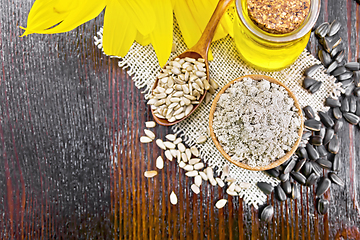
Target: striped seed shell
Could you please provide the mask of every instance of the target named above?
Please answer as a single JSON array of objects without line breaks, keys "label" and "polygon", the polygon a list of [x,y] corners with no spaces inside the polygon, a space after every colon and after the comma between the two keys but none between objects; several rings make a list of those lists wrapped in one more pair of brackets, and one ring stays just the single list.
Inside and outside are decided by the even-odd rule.
[{"label": "striped seed shell", "polygon": [[321,121],[325,126],[330,128],[333,127],[334,123],[330,116],[328,114],[321,111],[318,111],[318,114],[321,120]]},{"label": "striped seed shell", "polygon": [[328,151],[334,154],[337,154],[340,148],[340,142],[337,135],[334,135],[334,136],[330,141],[328,145]]},{"label": "striped seed shell", "polygon": [[326,97],[325,105],[331,107],[340,107],[341,105],[340,101],[338,99],[334,99],[330,97],[328,97],[327,99]]},{"label": "striped seed shell", "polygon": [[272,205],[269,205],[265,207],[262,211],[260,216],[261,220],[268,223],[272,220],[274,213],[274,209]]},{"label": "striped seed shell", "polygon": [[318,197],[325,193],[330,187],[331,186],[331,182],[329,178],[325,177],[323,177],[319,182],[317,187],[316,190],[316,196]]},{"label": "striped seed shell", "polygon": [[274,187],[270,184],[266,182],[257,182],[256,184],[262,192],[266,195],[272,194],[271,193],[274,189]]},{"label": "striped seed shell", "polygon": [[336,34],[340,30],[341,26],[340,22],[339,22],[335,20],[330,24],[328,33],[327,34],[328,36],[332,36]]},{"label": "striped seed shell", "polygon": [[307,105],[309,106],[304,107],[303,110],[304,113],[307,118],[310,119],[315,118],[315,113],[311,106]]},{"label": "striped seed shell", "polygon": [[315,72],[321,67],[321,64],[316,64],[314,65],[313,65],[307,68],[304,73],[305,76],[310,77],[310,78],[314,76]]},{"label": "striped seed shell", "polygon": [[305,185],[306,181],[306,177],[302,174],[299,172],[292,172],[291,174],[294,180],[295,180],[302,185]]},{"label": "striped seed shell", "polygon": [[318,198],[317,206],[317,210],[319,214],[323,215],[327,213],[329,208],[329,204],[330,205],[328,200],[320,198],[319,200]]},{"label": "striped seed shell", "polygon": [[328,174],[328,175],[332,182],[342,187],[346,186],[345,185],[344,181],[336,174],[332,172]]},{"label": "striped seed shell", "polygon": [[315,184],[319,178],[319,177],[316,173],[313,173],[307,178],[306,182],[306,186],[311,186]]},{"label": "striped seed shell", "polygon": [[325,22],[323,23],[316,28],[315,33],[319,38],[323,38],[329,33],[330,29],[330,24],[327,22]]}]

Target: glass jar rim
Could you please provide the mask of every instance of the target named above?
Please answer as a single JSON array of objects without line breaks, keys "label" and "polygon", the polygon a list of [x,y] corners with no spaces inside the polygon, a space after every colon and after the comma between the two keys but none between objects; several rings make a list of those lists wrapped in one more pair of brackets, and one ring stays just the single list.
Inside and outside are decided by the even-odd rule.
[{"label": "glass jar rim", "polygon": [[271,42],[287,42],[295,40],[300,38],[306,35],[312,28],[315,24],[317,20],[320,10],[320,0],[310,0],[310,9],[308,15],[301,25],[295,30],[289,33],[285,34],[274,34],[268,33],[262,30],[255,25],[252,21],[248,21],[244,16],[242,6],[242,4],[238,2],[243,0],[236,0],[235,3],[237,14],[239,18],[246,27],[251,32],[258,37]]}]

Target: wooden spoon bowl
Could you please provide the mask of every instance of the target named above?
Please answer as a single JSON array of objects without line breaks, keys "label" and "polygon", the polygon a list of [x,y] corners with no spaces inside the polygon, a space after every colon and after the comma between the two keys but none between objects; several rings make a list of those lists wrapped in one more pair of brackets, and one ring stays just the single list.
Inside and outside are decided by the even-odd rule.
[{"label": "wooden spoon bowl", "polygon": [[[181,59],[187,57],[193,58],[195,59],[202,58],[205,60],[206,72],[207,80],[209,80],[209,75],[208,52],[209,48],[215,32],[217,26],[222,16],[231,2],[233,0],[220,0],[200,39],[193,47],[172,59],[180,58]],[[173,122],[170,122],[165,119],[159,118],[155,115],[152,109],[151,110],[154,119],[159,125],[168,126],[173,125],[182,121],[192,114],[199,106],[205,97],[207,91],[204,91],[204,93],[199,100],[199,104],[195,105],[191,112],[186,116],[181,119],[177,120]],[[159,79],[157,78],[153,86],[152,91],[157,87]],[[163,68],[164,69],[166,68],[166,64]]]},{"label": "wooden spoon bowl", "polygon": [[[295,96],[288,87],[287,87],[282,83],[271,77],[263,75],[248,75],[241,77],[234,80],[225,85],[220,91],[215,98],[212,104],[210,112],[209,121],[210,134],[213,141],[215,145],[220,152],[228,161],[237,166],[245,169],[257,171],[262,171],[274,168],[282,164],[290,158],[294,154],[300,143],[303,131],[304,125],[304,121],[302,111],[299,103]],[[282,158],[278,159],[270,164],[266,166],[250,166],[244,163],[233,160],[224,150],[217,139],[214,132],[213,127],[213,123],[214,113],[216,108],[217,102],[222,94],[224,93],[226,89],[236,82],[242,81],[245,78],[251,78],[259,81],[264,79],[272,83],[278,84],[286,89],[290,96],[294,101],[295,107],[299,110],[299,114],[301,119],[301,124],[300,128],[298,132],[299,138],[292,147],[291,150],[286,153]]]}]

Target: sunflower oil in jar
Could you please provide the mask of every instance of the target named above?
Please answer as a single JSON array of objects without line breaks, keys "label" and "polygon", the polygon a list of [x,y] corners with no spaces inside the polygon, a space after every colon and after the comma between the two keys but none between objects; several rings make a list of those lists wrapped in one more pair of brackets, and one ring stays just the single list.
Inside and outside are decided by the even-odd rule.
[{"label": "sunflower oil in jar", "polygon": [[234,39],[239,53],[242,59],[250,65],[258,69],[269,71],[275,71],[285,68],[293,63],[305,48],[310,37],[311,29],[316,22],[320,9],[320,0],[264,0],[260,1],[254,0],[236,0],[236,10],[234,24]]}]

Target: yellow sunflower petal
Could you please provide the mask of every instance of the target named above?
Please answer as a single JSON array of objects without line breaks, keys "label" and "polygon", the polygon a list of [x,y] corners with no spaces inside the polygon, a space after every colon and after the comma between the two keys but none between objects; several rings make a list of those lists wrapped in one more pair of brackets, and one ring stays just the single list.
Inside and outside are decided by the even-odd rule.
[{"label": "yellow sunflower petal", "polygon": [[104,9],[107,0],[91,0],[87,1],[73,0],[37,0],[30,11],[28,18],[27,27],[25,32],[23,35],[34,33],[51,34],[69,31],[86,22],[94,18]]},{"label": "yellow sunflower petal", "polygon": [[117,1],[110,1],[106,8],[105,13],[104,19],[103,38],[103,49],[106,54],[115,56],[124,57],[130,48],[133,43],[137,33],[137,31],[131,19],[128,15],[125,8]]},{"label": "yellow sunflower petal", "polygon": [[199,39],[201,35],[201,31],[200,28],[197,23],[193,17],[193,16],[187,2],[189,0],[178,0],[175,4],[174,9],[175,15],[186,44],[189,48],[195,45]]},{"label": "yellow sunflower petal", "polygon": [[145,35],[147,36],[142,35],[138,30],[135,38],[135,41],[143,46],[145,46],[151,43],[150,35]]},{"label": "yellow sunflower petal", "polygon": [[[126,9],[129,17],[137,29],[141,34],[145,36],[149,34],[154,28],[155,26],[156,18],[152,5],[152,1],[150,0],[117,0],[120,5],[125,9]],[[116,1],[116,0],[112,0],[112,1]]]},{"label": "yellow sunflower petal", "polygon": [[154,29],[150,34],[151,42],[155,50],[160,66],[165,65],[171,53],[172,46],[173,40],[173,20],[172,5],[170,0],[154,0],[153,5],[154,9],[157,19],[156,25]]}]

